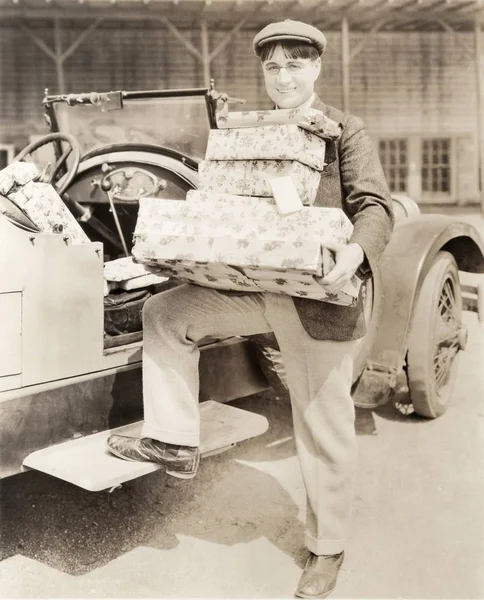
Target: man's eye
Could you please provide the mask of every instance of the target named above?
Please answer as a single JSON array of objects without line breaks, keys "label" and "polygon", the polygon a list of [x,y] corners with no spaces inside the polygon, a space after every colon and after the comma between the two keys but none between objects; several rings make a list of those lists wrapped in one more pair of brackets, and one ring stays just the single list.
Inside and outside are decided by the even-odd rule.
[{"label": "man's eye", "polygon": [[302,65],[295,63],[297,64],[290,64],[287,66],[287,70],[292,73],[297,72],[302,69]]},{"label": "man's eye", "polygon": [[266,69],[270,74],[274,74],[278,72],[279,71],[279,67],[275,65],[268,65],[267,67],[266,65]]}]

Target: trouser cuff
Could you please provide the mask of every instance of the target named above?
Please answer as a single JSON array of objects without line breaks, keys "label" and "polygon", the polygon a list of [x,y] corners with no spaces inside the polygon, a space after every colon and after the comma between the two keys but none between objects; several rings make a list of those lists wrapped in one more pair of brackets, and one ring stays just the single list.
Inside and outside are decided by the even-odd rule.
[{"label": "trouser cuff", "polygon": [[142,437],[146,437],[166,443],[170,444],[194,447],[198,447],[200,444],[200,438],[199,433],[172,431],[168,431],[155,428],[145,424],[142,429]]},{"label": "trouser cuff", "polygon": [[317,539],[310,535],[311,534],[305,533],[305,544],[309,551],[316,555],[326,555],[339,554],[344,550],[345,546],[345,540],[327,540]]}]

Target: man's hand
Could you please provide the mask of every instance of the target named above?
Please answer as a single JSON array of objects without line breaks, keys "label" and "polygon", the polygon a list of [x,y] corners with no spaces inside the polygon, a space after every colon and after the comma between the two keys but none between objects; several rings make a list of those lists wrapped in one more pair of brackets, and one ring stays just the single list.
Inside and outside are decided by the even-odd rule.
[{"label": "man's hand", "polygon": [[317,281],[330,293],[337,293],[350,281],[358,268],[363,262],[365,257],[363,250],[358,243],[343,244],[333,243],[326,243],[324,246],[333,252],[335,259],[335,264],[328,273]]}]

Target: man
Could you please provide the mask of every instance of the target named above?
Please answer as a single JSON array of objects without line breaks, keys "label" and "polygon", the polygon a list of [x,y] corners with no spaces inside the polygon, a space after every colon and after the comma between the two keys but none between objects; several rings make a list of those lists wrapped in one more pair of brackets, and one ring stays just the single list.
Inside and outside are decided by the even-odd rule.
[{"label": "man", "polygon": [[[166,465],[168,474],[182,478],[195,477],[199,460],[198,364],[199,360],[198,340],[208,335],[224,337],[274,332],[280,347],[292,403],[295,440],[307,494],[307,525],[305,539],[310,554],[296,592],[301,598],[324,598],[334,589],[339,569],[343,560],[353,498],[353,480],[357,451],[351,390],[354,346],[366,331],[361,297],[356,307],[344,307],[318,301],[267,293],[234,294],[192,285],[183,285],[147,300],[144,311],[143,385],[145,421],[142,439],[113,436],[107,441],[111,452],[124,459],[154,461]],[[254,48],[261,61],[267,92],[277,108],[315,107],[343,126],[341,139],[327,144],[327,165],[323,171],[315,205],[343,208],[354,224],[354,232],[348,245],[331,245],[337,263],[321,282],[328,290],[335,293],[357,272],[366,279],[376,270],[379,258],[389,240],[393,224],[392,203],[380,164],[362,121],[323,104],[314,93],[314,86],[321,69],[321,58],[326,46],[325,35],[308,24],[288,20],[268,25],[254,37]]]}]

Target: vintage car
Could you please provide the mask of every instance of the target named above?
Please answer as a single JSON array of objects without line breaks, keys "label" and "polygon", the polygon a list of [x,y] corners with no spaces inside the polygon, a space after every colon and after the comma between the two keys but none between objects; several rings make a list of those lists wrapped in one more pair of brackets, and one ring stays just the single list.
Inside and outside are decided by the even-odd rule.
[{"label": "vintage car", "polygon": [[[180,200],[198,184],[197,166],[204,154],[209,129],[216,127],[215,112],[220,95],[212,88],[53,95],[46,93],[43,103],[49,133],[27,146],[14,160],[33,160],[42,170],[43,179],[52,183],[91,241],[77,246],[61,233],[41,230],[4,197],[0,206],[0,318],[1,322],[0,357],[1,455],[0,478],[34,467],[91,490],[110,489],[127,480],[156,469],[156,465],[126,463],[109,455],[103,446],[110,430],[139,431],[142,414],[141,381],[141,307],[148,296],[179,284],[174,278],[138,289],[105,295],[104,264],[130,252],[140,198],[146,196]],[[472,310],[484,319],[483,290],[459,284],[459,271],[484,273],[484,244],[473,226],[447,216],[421,215],[417,204],[403,195],[394,196],[396,223],[393,237],[382,258],[380,270],[363,286],[368,332],[356,349],[353,398],[357,407],[373,408],[390,401],[405,411],[435,419],[445,411],[452,396],[458,353],[466,347],[466,331],[462,321],[462,310]],[[207,455],[266,430],[265,418],[239,409],[224,413],[225,403],[285,383],[277,346],[270,336],[252,338],[206,339],[201,342],[201,375],[202,452]]]}]

